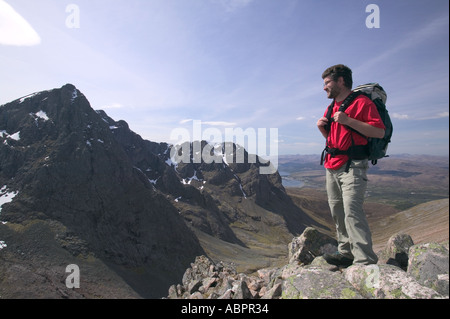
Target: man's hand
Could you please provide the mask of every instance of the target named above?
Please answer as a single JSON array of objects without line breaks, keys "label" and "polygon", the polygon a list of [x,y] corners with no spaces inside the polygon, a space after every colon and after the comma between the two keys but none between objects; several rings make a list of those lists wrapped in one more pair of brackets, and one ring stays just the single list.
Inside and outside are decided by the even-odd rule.
[{"label": "man's hand", "polygon": [[343,125],[349,125],[349,118],[347,114],[339,111],[335,113],[333,117],[335,122],[336,122]]},{"label": "man's hand", "polygon": [[328,123],[328,119],[325,117],[323,117],[319,119],[317,123],[317,125],[319,128],[320,130],[320,127],[323,127],[327,125]]},{"label": "man's hand", "polygon": [[326,125],[328,125],[328,119],[325,117],[323,117],[318,120],[317,125],[320,131],[324,137],[325,138],[329,137],[328,136],[328,133],[326,129],[325,128]]}]

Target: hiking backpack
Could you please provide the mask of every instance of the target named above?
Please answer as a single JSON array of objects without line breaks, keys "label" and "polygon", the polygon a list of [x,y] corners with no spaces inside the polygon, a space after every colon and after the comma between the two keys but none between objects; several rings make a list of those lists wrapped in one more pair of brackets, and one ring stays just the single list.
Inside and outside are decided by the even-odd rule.
[{"label": "hiking backpack", "polygon": [[[385,136],[382,138],[368,138],[368,144],[365,146],[353,146],[347,151],[342,151],[335,149],[330,149],[327,145],[322,155],[321,164],[323,164],[326,153],[330,153],[331,156],[340,155],[348,155],[350,159],[347,165],[347,172],[350,165],[351,159],[360,159],[367,158],[375,166],[380,158],[388,157],[387,152],[388,145],[391,141],[393,131],[393,127],[386,105],[387,95],[383,88],[377,83],[368,83],[370,84],[361,85],[355,88],[342,104],[339,111],[344,112],[353,101],[357,97],[362,94],[370,98],[375,105],[385,126]],[[328,108],[327,114],[328,124],[325,128],[329,131],[333,120],[331,117],[334,105],[334,101]],[[358,131],[351,128],[348,129],[361,135]]]}]

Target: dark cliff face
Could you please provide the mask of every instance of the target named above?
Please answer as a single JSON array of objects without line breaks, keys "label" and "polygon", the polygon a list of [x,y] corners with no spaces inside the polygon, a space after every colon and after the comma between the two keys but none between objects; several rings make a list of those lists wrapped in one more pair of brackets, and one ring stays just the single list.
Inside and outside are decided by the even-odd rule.
[{"label": "dark cliff face", "polygon": [[[259,168],[267,164],[256,156],[256,161],[248,161],[249,154],[244,150],[244,163],[236,163],[237,145],[224,144],[212,146],[204,142],[188,143],[181,148],[189,151],[191,158],[186,162],[175,161],[181,150],[164,143],[156,143],[145,140],[131,130],[125,121],[115,121],[102,111],[94,111],[83,94],[69,83],[61,88],[37,93],[0,106],[0,186],[3,193],[15,194],[14,200],[1,205],[0,220],[9,224],[0,224],[0,241],[2,233],[9,236],[8,253],[20,259],[26,246],[31,256],[43,255],[33,242],[17,244],[29,237],[16,230],[39,221],[44,222],[50,247],[57,247],[59,256],[65,252],[87,259],[91,255],[103,261],[142,297],[163,297],[169,285],[177,282],[195,257],[204,254],[205,241],[200,245],[197,233],[215,237],[224,243],[235,244],[247,248],[252,245],[276,248],[273,244],[281,244],[301,233],[310,221],[302,211],[294,205],[282,186],[280,174],[262,175]],[[224,158],[212,163],[193,161],[194,143],[200,143],[201,151],[206,147]],[[43,254],[47,264],[65,263],[48,252]],[[40,236],[36,230],[33,236]]]},{"label": "dark cliff face", "polygon": [[[211,145],[204,141],[187,142],[182,145],[171,146],[165,143],[156,143],[144,140],[138,135],[130,130],[126,122],[113,120],[102,111],[97,111],[112,130],[113,136],[122,146],[135,168],[140,170],[144,179],[148,180],[157,191],[165,195],[177,209],[190,227],[227,242],[245,246],[246,244],[236,236],[236,232],[232,227],[233,223],[250,224],[257,220],[264,220],[264,214],[268,211],[272,212],[279,218],[278,223],[282,223],[287,233],[295,235],[303,231],[308,220],[304,213],[294,205],[282,186],[281,178],[278,172],[271,174],[260,174],[260,168],[271,164],[254,155],[252,159],[245,149],[232,143],[226,143]],[[207,163],[202,156],[196,156],[199,152],[203,154],[207,149],[216,160]],[[256,232],[265,225],[250,226]],[[242,154],[242,159],[237,159],[238,154]],[[251,202],[250,207],[242,202]]]},{"label": "dark cliff face", "polygon": [[[163,195],[156,190],[138,167],[123,142],[114,136],[115,127],[111,126],[102,118],[102,114],[94,111],[85,97],[73,85],[67,85],[59,89],[43,92],[4,105],[0,109],[0,184],[10,191],[18,192],[13,202],[2,206],[1,220],[14,224],[26,223],[31,220],[56,220],[88,244],[89,249],[98,257],[117,266],[136,267],[147,267],[150,272],[167,274],[167,280],[162,280],[166,284],[178,277],[195,257],[203,251],[193,233],[186,225],[176,209]],[[164,165],[147,149],[150,165]]]}]

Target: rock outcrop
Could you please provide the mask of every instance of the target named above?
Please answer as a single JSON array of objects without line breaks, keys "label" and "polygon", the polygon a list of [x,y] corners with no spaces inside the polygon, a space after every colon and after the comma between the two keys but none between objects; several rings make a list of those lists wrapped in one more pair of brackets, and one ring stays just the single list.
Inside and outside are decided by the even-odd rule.
[{"label": "rock outcrop", "polygon": [[[181,284],[170,286],[168,298],[173,299],[436,299],[449,298],[449,257],[448,244],[432,243],[415,245],[407,234],[395,234],[388,242],[384,251],[379,253],[381,261],[375,265],[354,265],[342,270],[328,264],[320,255],[337,248],[335,240],[319,233],[315,228],[307,228],[301,236],[293,239],[289,247],[289,263],[282,267],[262,269],[251,275],[238,273],[232,264],[215,263],[205,256],[199,256],[185,273]],[[403,269],[405,259],[407,267]]]}]

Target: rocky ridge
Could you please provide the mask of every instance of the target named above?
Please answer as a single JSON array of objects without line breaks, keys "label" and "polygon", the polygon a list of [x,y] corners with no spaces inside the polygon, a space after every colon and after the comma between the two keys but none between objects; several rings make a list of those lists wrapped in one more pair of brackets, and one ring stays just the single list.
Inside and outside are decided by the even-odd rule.
[{"label": "rocky ridge", "polygon": [[261,269],[252,275],[238,273],[232,264],[216,263],[205,256],[199,256],[183,276],[182,283],[170,287],[167,298],[172,299],[444,299],[449,298],[449,255],[448,244],[427,243],[415,245],[408,234],[397,234],[391,237],[383,251],[379,252],[379,262],[375,265],[354,265],[344,269],[339,269],[326,263],[322,256],[325,252],[331,252],[337,249],[335,240],[310,227],[289,244],[289,263],[281,267]]},{"label": "rocky ridge", "polygon": [[[249,154],[238,145],[226,143],[212,146],[203,141],[195,141],[179,147],[145,140],[131,130],[125,121],[115,121],[103,111],[95,111],[85,96],[74,85],[68,84],[60,88],[34,93],[0,106],[0,284],[0,296],[10,298],[34,296],[38,298],[89,298],[138,296],[146,298],[162,297],[172,283],[178,282],[189,265],[198,255],[205,254],[217,260],[228,254],[235,258],[237,249],[245,259],[238,267],[245,269],[271,264],[284,256],[283,248],[292,236],[300,234],[311,221],[292,201],[283,187],[278,172],[268,175],[259,174],[260,168],[269,165],[256,156],[256,161],[248,161]],[[80,290],[68,291],[64,284],[65,267],[70,264],[79,264],[85,281]],[[193,160],[198,147],[203,151],[207,147],[217,160],[211,163]],[[179,162],[177,156],[183,157],[183,151],[189,151],[188,161]],[[238,152],[243,155],[244,163],[235,161]],[[110,282],[108,287],[102,282]]]}]

